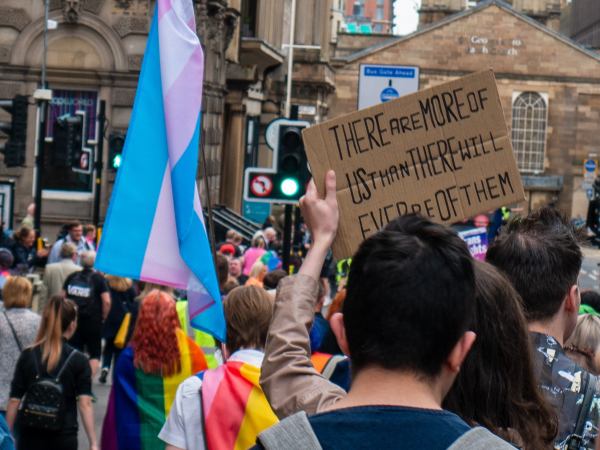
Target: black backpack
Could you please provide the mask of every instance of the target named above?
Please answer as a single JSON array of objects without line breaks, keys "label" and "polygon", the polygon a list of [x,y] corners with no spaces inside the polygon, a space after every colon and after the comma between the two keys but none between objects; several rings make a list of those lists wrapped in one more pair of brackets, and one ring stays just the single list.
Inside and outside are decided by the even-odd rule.
[{"label": "black backpack", "polygon": [[71,359],[77,351],[72,349],[55,377],[43,377],[38,360],[37,350],[33,350],[33,355],[37,373],[34,381],[28,389],[19,406],[19,426],[43,430],[56,431],[62,428],[65,411],[65,402],[62,384],[60,382],[60,377]]},{"label": "black backpack", "polygon": [[66,297],[75,302],[78,308],[78,316],[85,318],[93,317],[95,297],[94,286],[92,279],[95,272],[91,270],[82,270],[71,275],[68,279],[66,287]]}]

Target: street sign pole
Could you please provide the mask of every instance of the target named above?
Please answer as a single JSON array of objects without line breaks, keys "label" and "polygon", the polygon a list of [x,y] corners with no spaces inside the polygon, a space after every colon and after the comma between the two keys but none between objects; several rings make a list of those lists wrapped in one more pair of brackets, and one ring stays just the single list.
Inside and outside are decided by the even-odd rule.
[{"label": "street sign pole", "polygon": [[34,227],[37,234],[37,238],[41,238],[41,223],[42,201],[43,166],[44,165],[45,145],[46,132],[47,100],[40,100],[39,105],[39,128],[38,132],[37,155],[35,161],[36,168],[35,187],[35,197],[34,201],[35,205],[34,220]]}]

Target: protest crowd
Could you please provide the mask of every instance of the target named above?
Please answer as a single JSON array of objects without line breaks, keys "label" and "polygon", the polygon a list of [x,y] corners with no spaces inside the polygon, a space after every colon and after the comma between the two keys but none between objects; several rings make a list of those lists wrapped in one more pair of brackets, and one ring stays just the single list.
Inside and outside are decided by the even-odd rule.
[{"label": "protest crowd", "polygon": [[[204,58],[195,23],[194,3],[190,1],[157,1],[118,177],[100,239],[94,226],[74,221],[65,225],[51,246],[35,236],[33,206],[14,233],[0,232],[0,450],[244,450],[394,449],[455,450],[525,449],[600,450],[600,293],[579,289],[585,234],[555,207],[547,206],[510,218],[508,208],[525,200],[493,72],[484,71],[325,122],[281,133],[280,173],[264,169],[252,183],[264,201],[277,179],[286,204],[285,234],[273,216],[249,239],[231,228],[215,243],[210,201],[205,220],[196,180],[202,118]],[[94,397],[100,385],[111,386],[106,409]],[[290,238],[292,203],[300,207]],[[88,442],[80,442],[79,429],[83,429]],[[204,193],[210,197],[207,173]]]},{"label": "protest crowd", "polygon": [[[172,450],[260,448],[271,449],[400,448],[441,449],[451,448],[596,449],[600,408],[600,294],[594,291],[580,292],[577,281],[582,262],[581,233],[558,211],[547,207],[505,222],[493,238],[484,261],[474,260],[466,244],[453,229],[416,215],[401,216],[361,243],[352,259],[335,263],[330,250],[339,222],[334,172],[326,174],[326,193],[321,199],[312,183],[300,203],[303,223],[297,239],[299,259],[290,274],[282,269],[280,233],[269,222],[247,243],[232,229],[216,247],[216,267],[226,323],[225,342],[190,327],[186,292],[95,271],[95,228],[71,222],[50,248],[35,249],[28,224],[4,239],[0,252],[2,295],[0,322],[0,405],[5,448],[28,450],[84,448],[77,440],[78,427],[85,429],[90,449],[117,450],[166,448]],[[112,385],[106,412],[94,408],[93,378]],[[25,274],[43,270],[43,294],[32,308],[32,285]],[[104,417],[101,435],[95,435],[94,414]]]}]

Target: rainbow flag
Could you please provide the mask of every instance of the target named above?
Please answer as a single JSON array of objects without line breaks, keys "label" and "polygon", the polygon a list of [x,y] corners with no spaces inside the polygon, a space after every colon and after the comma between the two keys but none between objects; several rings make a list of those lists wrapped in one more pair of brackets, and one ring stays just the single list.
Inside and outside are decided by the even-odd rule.
[{"label": "rainbow flag", "polygon": [[258,434],[279,421],[270,406],[259,384],[260,369],[256,366],[239,361],[229,361],[216,369],[204,372],[198,375],[202,380],[202,407],[205,420],[205,434],[207,448],[211,450],[245,450],[255,445]]},{"label": "rainbow flag", "polygon": [[102,450],[164,450],[164,443],[158,439],[158,435],[169,413],[179,384],[190,376],[207,367],[203,352],[181,329],[177,329],[177,336],[182,368],[179,373],[169,377],[163,377],[146,373],[134,367],[134,350],[129,346],[123,351],[116,365],[112,388],[106,415],[103,423],[101,446]]}]

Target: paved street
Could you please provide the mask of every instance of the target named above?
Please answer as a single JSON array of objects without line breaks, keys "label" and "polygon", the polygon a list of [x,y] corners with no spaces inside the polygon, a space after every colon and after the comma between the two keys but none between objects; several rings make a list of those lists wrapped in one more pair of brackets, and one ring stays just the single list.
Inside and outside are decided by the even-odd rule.
[{"label": "paved street", "polygon": [[[102,425],[108,402],[111,386],[109,382],[103,385],[97,382],[97,376],[93,383],[93,392],[95,395],[97,400],[94,404],[94,411],[95,425],[98,441],[100,444]],[[88,448],[88,441],[80,419],[79,424],[79,434],[78,441],[80,450]]]},{"label": "paved street", "polygon": [[598,265],[600,262],[600,250],[593,248],[584,248],[583,251],[584,255],[584,259],[579,279],[580,287],[583,289],[592,289],[599,290],[600,268]]}]

